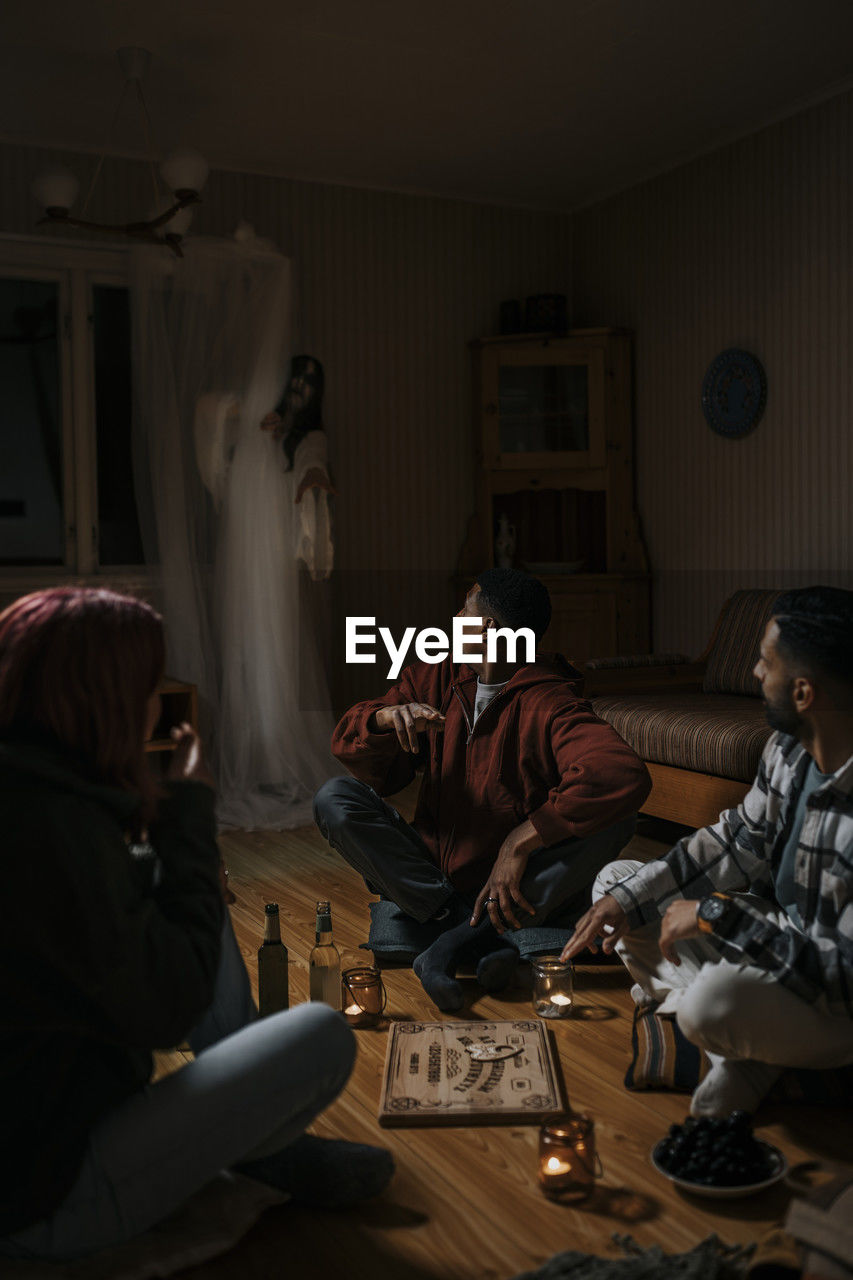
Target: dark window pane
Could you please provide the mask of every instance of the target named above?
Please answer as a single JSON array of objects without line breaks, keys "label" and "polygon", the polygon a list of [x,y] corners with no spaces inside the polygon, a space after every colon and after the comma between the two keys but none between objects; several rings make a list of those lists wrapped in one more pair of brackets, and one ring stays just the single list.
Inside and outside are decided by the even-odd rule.
[{"label": "dark window pane", "polygon": [[0,564],[62,564],[64,559],[62,430],[60,404],[59,289],[58,283],[0,278],[0,512]]},{"label": "dark window pane", "polygon": [[103,565],[141,564],[144,560],[134,492],[131,444],[131,369],[129,300],[127,288],[95,284],[93,291],[99,543],[99,562]]},{"label": "dark window pane", "polygon": [[588,374],[586,365],[563,365],[521,366],[501,365],[499,373],[500,444],[502,452],[541,452],[586,451],[589,447],[588,401]]}]

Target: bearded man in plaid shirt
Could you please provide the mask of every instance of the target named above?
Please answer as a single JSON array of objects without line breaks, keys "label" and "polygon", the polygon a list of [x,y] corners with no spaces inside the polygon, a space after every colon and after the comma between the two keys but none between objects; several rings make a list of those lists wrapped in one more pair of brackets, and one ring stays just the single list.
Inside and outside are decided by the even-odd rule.
[{"label": "bearded man in plaid shirt", "polygon": [[591,946],[618,952],[635,980],[632,996],[639,1005],[659,1001],[658,1015],[675,1017],[684,1035],[706,1051],[712,1067],[693,1095],[691,1109],[694,1116],[722,1116],[735,1109],[754,1110],[785,1067],[832,1068],[853,1062],[853,592],[828,586],[787,591],[776,600],[754,671],[761,684],[768,721],[775,731],[766,745],[755,782],[741,805],[722,814],[718,822],[679,842],[665,857],[647,864],[619,860],[606,866],[595,882],[592,908],[583,916],[563,954],[564,960]]}]

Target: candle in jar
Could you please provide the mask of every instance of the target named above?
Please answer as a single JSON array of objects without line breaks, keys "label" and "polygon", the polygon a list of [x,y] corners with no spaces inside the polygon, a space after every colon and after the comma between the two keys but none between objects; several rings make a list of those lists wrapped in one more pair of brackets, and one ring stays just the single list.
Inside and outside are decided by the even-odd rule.
[{"label": "candle in jar", "polygon": [[362,1013],[363,1011],[360,1006],[356,1004],[349,1005],[344,1011],[346,1017],[356,1017]]},{"label": "candle in jar", "polygon": [[549,998],[552,1005],[562,1008],[572,1004],[572,998],[562,993],[557,993]]},{"label": "candle in jar", "polygon": [[558,1157],[553,1156],[548,1158],[545,1163],[543,1172],[547,1175],[556,1176],[560,1176],[569,1172],[571,1166],[566,1162],[559,1159]]}]

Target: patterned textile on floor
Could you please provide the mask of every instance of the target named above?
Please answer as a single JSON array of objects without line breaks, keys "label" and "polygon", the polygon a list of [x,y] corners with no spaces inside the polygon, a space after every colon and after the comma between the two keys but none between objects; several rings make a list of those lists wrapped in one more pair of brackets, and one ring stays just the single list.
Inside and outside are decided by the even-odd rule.
[{"label": "patterned textile on floor", "polygon": [[644,761],[651,762],[751,783],[755,776],[762,750],[771,732],[766,720],[763,701],[742,696],[691,692],[649,694],[624,694],[592,698],[592,707],[597,715],[612,725]]},{"label": "patterned textile on floor", "polygon": [[703,683],[704,693],[760,696],[760,686],[752,671],[758,657],[760,641],[779,591],[754,589],[737,591],[730,597],[708,658]]},{"label": "patterned textile on floor", "polygon": [[[685,1037],[674,1018],[659,1016],[656,1011],[659,1005],[653,1003],[643,1007],[635,1007],[632,1032],[632,1057],[624,1081],[626,1088],[634,1091],[649,1090],[666,1090],[691,1093],[705,1076],[709,1066],[706,1054]],[[853,1065],[825,1070],[786,1069],[769,1096],[771,1100],[840,1106],[853,1105]]]},{"label": "patterned textile on floor", "polygon": [[286,1203],[289,1197],[264,1184],[235,1173],[223,1172],[194,1195],[177,1211],[148,1231],[123,1244],[87,1257],[64,1263],[26,1262],[0,1258],[0,1274],[4,1280],[161,1280],[227,1252],[248,1232],[268,1207]]},{"label": "patterned textile on floor", "polygon": [[625,1256],[621,1258],[604,1258],[571,1250],[555,1255],[540,1268],[517,1275],[513,1280],[741,1280],[745,1277],[752,1246],[745,1247],[725,1245],[716,1235],[711,1235],[689,1252],[676,1255],[665,1254],[658,1245],[643,1250],[630,1236],[613,1235],[613,1239]]}]

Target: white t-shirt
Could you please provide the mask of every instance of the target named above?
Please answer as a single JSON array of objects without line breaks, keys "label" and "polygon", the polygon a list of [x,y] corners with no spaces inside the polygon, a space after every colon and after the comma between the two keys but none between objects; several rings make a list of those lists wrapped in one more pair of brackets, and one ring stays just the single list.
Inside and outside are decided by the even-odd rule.
[{"label": "white t-shirt", "polygon": [[493,684],[486,684],[481,682],[478,677],[475,700],[473,724],[475,724],[479,716],[485,708],[505,685],[508,682],[504,682]]}]

